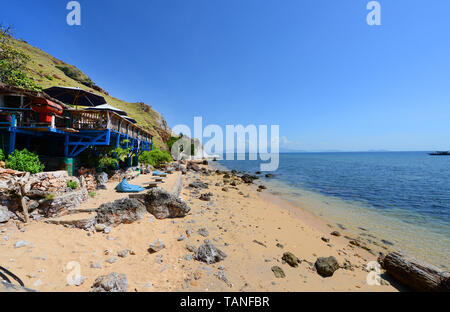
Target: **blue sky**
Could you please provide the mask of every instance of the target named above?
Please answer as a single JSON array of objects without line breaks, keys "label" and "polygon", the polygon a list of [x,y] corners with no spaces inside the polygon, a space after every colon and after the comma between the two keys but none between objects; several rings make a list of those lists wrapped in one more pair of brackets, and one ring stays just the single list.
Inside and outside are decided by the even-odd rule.
[{"label": "blue sky", "polygon": [[67,1],[1,0],[0,23],[14,25],[17,36],[55,56],[80,68],[111,95],[129,101],[144,101],[162,113],[170,125],[193,124],[193,116],[202,116],[205,124],[279,124],[284,148],[307,150],[428,150],[450,150],[450,0],[381,0],[382,26],[368,26],[366,22],[368,0],[152,0],[144,1],[80,0],[82,8],[82,27],[66,25]]}]

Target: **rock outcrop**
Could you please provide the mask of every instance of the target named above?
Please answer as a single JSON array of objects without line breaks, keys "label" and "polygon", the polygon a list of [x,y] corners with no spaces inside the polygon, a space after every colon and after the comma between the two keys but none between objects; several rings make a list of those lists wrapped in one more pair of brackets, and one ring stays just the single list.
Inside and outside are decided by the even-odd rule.
[{"label": "rock outcrop", "polygon": [[118,274],[113,272],[109,274],[98,277],[95,281],[92,287],[91,292],[126,292],[128,287],[128,281],[126,275],[122,274]]},{"label": "rock outcrop", "polygon": [[97,210],[97,216],[96,221],[98,224],[102,224],[110,226],[116,226],[120,224],[129,224],[142,219],[146,212],[146,208],[139,200],[130,198],[123,198],[110,203],[102,204]]},{"label": "rock outcrop", "polygon": [[144,203],[146,207],[148,212],[155,216],[158,219],[173,218],[184,217],[190,211],[190,207],[180,198],[176,196],[161,188],[154,188],[145,194],[144,199]]},{"label": "rock outcrop", "polygon": [[245,183],[250,184],[254,182],[254,180],[256,180],[260,178],[254,175],[244,174],[241,178]]},{"label": "rock outcrop", "polygon": [[315,267],[319,275],[323,277],[331,277],[338,268],[339,270],[339,265],[336,259],[332,256],[331,256],[327,258],[323,257],[317,259],[315,263]]},{"label": "rock outcrop", "polygon": [[[83,202],[88,199],[88,192],[86,188],[86,182],[84,178],[69,177],[66,171],[43,172],[34,174],[5,169],[0,169],[0,205],[7,207],[9,211],[22,213],[24,204],[28,211],[36,219],[43,217],[54,217],[66,214]],[[76,181],[77,188],[73,189],[68,186],[69,181]]]},{"label": "rock outcrop", "polygon": [[199,261],[206,262],[204,263],[210,264],[218,262],[224,260],[227,256],[225,253],[213,245],[209,240],[205,240],[203,244],[195,251],[194,258]]},{"label": "rock outcrop", "polygon": [[292,267],[298,267],[298,264],[301,263],[301,260],[293,254],[290,252],[285,252],[283,255],[282,260],[286,262],[286,263]]}]

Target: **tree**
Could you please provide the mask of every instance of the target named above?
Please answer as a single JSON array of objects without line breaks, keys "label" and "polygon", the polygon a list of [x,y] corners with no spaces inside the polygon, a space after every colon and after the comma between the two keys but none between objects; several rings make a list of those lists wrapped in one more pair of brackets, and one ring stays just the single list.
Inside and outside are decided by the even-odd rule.
[{"label": "tree", "polygon": [[14,48],[11,43],[13,39],[12,34],[12,28],[9,26],[7,27],[0,25],[0,81],[6,84],[21,87],[26,89],[38,91],[42,89],[27,75],[27,64],[32,59],[24,53]]}]

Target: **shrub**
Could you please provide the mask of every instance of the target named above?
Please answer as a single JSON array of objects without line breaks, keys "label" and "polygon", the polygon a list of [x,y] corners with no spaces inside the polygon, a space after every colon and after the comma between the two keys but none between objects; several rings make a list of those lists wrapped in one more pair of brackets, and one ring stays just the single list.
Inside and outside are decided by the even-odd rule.
[{"label": "shrub", "polygon": [[101,156],[98,162],[99,163],[99,167],[109,169],[113,169],[117,167],[119,163],[120,162],[116,159],[109,156]]},{"label": "shrub", "polygon": [[78,187],[78,183],[79,182],[70,180],[68,181],[67,182],[67,186],[73,190],[77,189]]},{"label": "shrub", "polygon": [[3,151],[4,150],[0,149],[0,161],[4,161],[5,160],[5,156]]},{"label": "shrub", "polygon": [[91,191],[87,194],[92,198],[94,198],[96,196],[96,192]]},{"label": "shrub", "polygon": [[45,196],[45,200],[50,201],[54,199],[55,197],[56,196],[52,193],[50,193]]},{"label": "shrub", "polygon": [[34,153],[30,152],[26,149],[20,151],[16,150],[7,158],[6,163],[6,168],[21,171],[33,173],[43,172],[44,166],[40,161],[38,156]]},{"label": "shrub", "polygon": [[181,137],[177,137],[171,136],[167,143],[167,144],[169,148],[169,150],[170,152],[172,148],[174,143],[178,141],[180,138]]},{"label": "shrub", "polygon": [[146,151],[142,153],[139,157],[139,162],[143,164],[146,164],[151,165],[155,167],[158,167],[165,163],[172,161],[172,158],[169,152],[156,149],[155,149],[151,151]]}]

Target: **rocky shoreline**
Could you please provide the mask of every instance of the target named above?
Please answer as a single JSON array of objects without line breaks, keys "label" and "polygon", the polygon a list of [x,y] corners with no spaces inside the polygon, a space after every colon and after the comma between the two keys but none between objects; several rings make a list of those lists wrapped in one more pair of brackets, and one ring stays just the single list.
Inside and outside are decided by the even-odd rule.
[{"label": "rocky shoreline", "polygon": [[[25,226],[14,219],[0,225],[0,264],[24,279],[26,287],[42,291],[392,291],[405,290],[392,268],[402,273],[402,266],[394,266],[382,254],[379,261],[390,274],[386,273],[376,266],[378,253],[361,241],[347,237],[334,228],[326,232],[305,218],[294,217],[288,209],[263,198],[267,187],[255,183],[259,176],[212,169],[204,161],[172,164],[165,170],[170,174],[163,187],[130,196],[113,192],[114,182],[107,182],[96,198],[92,198],[77,209],[92,209],[90,221],[80,227],[45,223],[34,219]],[[443,274],[441,279],[435,280],[436,290],[445,291],[447,277]],[[137,184],[150,180],[150,176],[144,174],[134,179]],[[423,265],[421,271],[415,270],[411,275],[425,271],[433,276],[439,276]],[[69,275],[74,267],[80,268],[80,275]],[[402,279],[401,283],[408,286],[408,280]],[[411,278],[416,284],[422,279]]]}]

